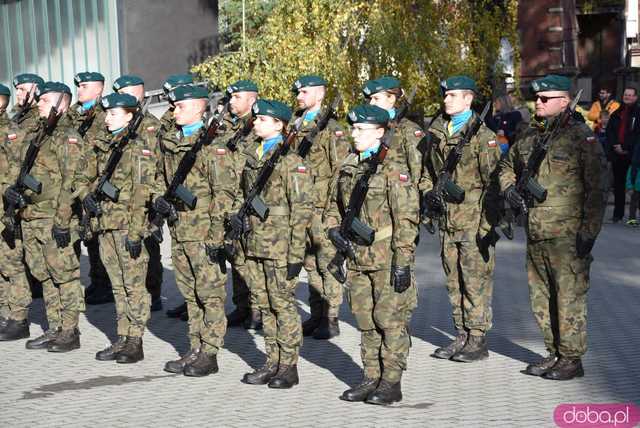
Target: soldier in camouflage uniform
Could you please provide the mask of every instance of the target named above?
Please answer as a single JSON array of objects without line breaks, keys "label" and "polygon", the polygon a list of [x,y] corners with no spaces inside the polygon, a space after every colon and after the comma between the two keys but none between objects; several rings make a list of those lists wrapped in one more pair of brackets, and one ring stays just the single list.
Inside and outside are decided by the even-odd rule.
[{"label": "soldier in camouflage uniform", "polygon": [[[234,161],[236,172],[240,177],[244,164],[244,157],[242,153],[247,146],[251,145],[256,138],[252,131],[252,107],[258,99],[258,88],[254,81],[248,80],[238,80],[227,87],[227,94],[230,98],[230,114],[225,117],[224,129],[216,140],[226,144]],[[244,250],[240,242],[235,242],[235,254],[232,261],[232,301],[236,305],[236,309],[227,315],[228,326],[237,326],[243,324],[246,329],[260,329],[262,325],[260,311],[256,308],[252,310],[251,305],[250,291],[243,274],[245,270],[245,263]],[[247,134],[245,137],[241,137],[242,133]]]},{"label": "soldier in camouflage uniform", "polygon": [[[178,287],[185,298],[188,308],[190,351],[177,360],[166,362],[165,371],[199,377],[218,372],[217,353],[222,349],[226,326],[224,307],[226,296],[226,272],[224,242],[224,221],[232,208],[239,183],[239,176],[235,168],[233,157],[224,144],[215,141],[198,152],[196,162],[182,184],[198,199],[195,209],[191,210],[179,200],[168,200],[161,196],[155,199],[155,210],[166,218],[178,218],[170,226],[172,241],[172,257]],[[178,87],[168,94],[174,110],[176,128],[166,133],[161,142],[161,157],[157,167],[160,173],[158,193],[162,194],[171,183],[181,160],[192,147],[205,129],[203,117],[207,107],[208,93],[206,89],[190,85]]]},{"label": "soldier in camouflage uniform", "polygon": [[296,96],[300,112],[293,125],[301,132],[292,147],[305,161],[310,168],[314,184],[313,189],[314,213],[307,235],[305,262],[304,267],[308,274],[310,318],[302,324],[303,336],[312,336],[316,339],[329,339],[340,334],[338,322],[339,309],[342,302],[342,285],[325,269],[336,251],[326,236],[322,221],[322,215],[328,199],[328,190],[332,178],[341,162],[346,158],[350,147],[344,136],[343,128],[332,118],[327,127],[314,138],[307,154],[300,151],[300,143],[316,126],[319,118],[325,112],[321,111],[327,88],[327,81],[319,75],[305,75],[298,78],[291,87]]},{"label": "soldier in camouflage uniform", "polygon": [[[162,310],[161,289],[162,284],[163,268],[161,260],[160,244],[150,236],[144,239],[144,244],[149,256],[149,262],[146,279],[146,287],[151,296],[151,311],[153,312]],[[145,91],[143,79],[135,75],[124,75],[115,80],[113,87],[114,92],[128,94],[135,97],[141,106],[144,102],[144,97]],[[139,135],[145,142],[145,147],[147,147],[157,156],[159,155],[157,144],[157,133],[160,128],[160,121],[152,114],[147,110],[139,129]],[[155,214],[152,209],[149,209],[149,219],[153,218]]]},{"label": "soldier in camouflage uniform", "polygon": [[[157,137],[159,142],[170,132],[176,132],[175,128],[174,111],[174,105],[170,103],[169,104],[168,108],[160,119],[160,127],[157,133]],[[173,90],[180,86],[194,84],[193,77],[189,74],[176,74],[168,76],[164,83],[162,88],[166,97]],[[167,316],[171,318],[179,318],[185,321],[188,319],[187,305],[186,301],[176,307],[166,311]]]},{"label": "soldier in camouflage uniform", "polygon": [[[297,362],[302,341],[301,324],[295,301],[295,290],[298,275],[303,266],[306,230],[311,219],[313,206],[311,173],[301,158],[290,149],[281,157],[260,196],[269,209],[269,213],[264,223],[251,214],[243,220],[235,213],[229,221],[233,228],[244,232],[244,246],[246,253],[246,278],[251,290],[252,308],[257,308],[262,312],[263,328],[267,358],[265,364],[254,372],[245,374],[242,382],[259,385],[266,384],[272,388],[290,388],[298,383]],[[245,196],[250,192],[255,183],[257,175],[267,160],[284,144],[282,134],[291,118],[291,110],[281,102],[270,100],[258,100],[253,107],[255,133],[260,139],[245,148],[244,153],[246,159],[241,184]]]},{"label": "soldier in camouflage uniform", "polygon": [[[74,76],[74,83],[77,88],[78,102],[69,109],[68,116],[74,126],[86,142],[85,149],[91,152],[98,141],[108,138],[108,133],[103,125],[106,114],[99,105],[104,87],[104,76],[97,72],[80,72]],[[90,265],[89,276],[91,282],[85,291],[86,304],[100,304],[114,301],[110,278],[100,257],[99,241],[97,235],[85,240]],[[74,206],[74,212],[79,218],[82,214],[80,206]]]},{"label": "soldier in camouflage uniform", "polygon": [[434,121],[429,130],[432,142],[430,151],[425,158],[426,171],[419,186],[424,195],[423,206],[428,211],[439,213],[442,264],[446,277],[447,290],[453,311],[453,321],[457,336],[449,345],[436,349],[433,357],[461,362],[474,362],[488,357],[486,334],[492,326],[492,299],[495,244],[497,235],[493,228],[498,222],[496,217],[498,191],[494,173],[500,159],[501,152],[494,133],[483,124],[478,132],[465,147],[452,179],[465,193],[462,203],[456,203],[446,195],[438,195],[433,189],[437,181],[437,173],[441,170],[448,155],[465,135],[475,114],[470,108],[477,88],[475,81],[466,76],[453,76],[441,83],[445,114]]},{"label": "soldier in camouflage uniform", "polygon": [[364,368],[363,379],[360,384],[344,392],[340,399],[385,405],[402,400],[401,377],[406,367],[410,344],[408,325],[413,310],[418,303],[414,275],[415,244],[419,218],[418,193],[407,166],[385,160],[374,172],[368,182],[368,192],[358,218],[375,231],[375,240],[370,246],[362,245],[352,236],[344,236],[339,226],[356,183],[369,168],[377,155],[390,118],[387,110],[371,105],[361,105],[353,109],[348,115],[357,152],[349,155],[340,168],[325,216],[328,237],[338,250],[353,255],[347,261],[348,300],[361,334],[361,355]]},{"label": "soldier in camouflage uniform", "polygon": [[150,316],[150,298],[144,286],[149,256],[143,243],[148,228],[147,205],[155,185],[155,157],[152,149],[144,138],[138,137],[127,142],[123,149],[123,153],[109,181],[120,192],[116,202],[96,193],[96,187],[108,165],[109,156],[128,134],[128,126],[139,107],[137,98],[127,94],[112,94],[101,99],[101,105],[105,112],[105,125],[109,132],[107,138],[97,137],[93,141],[94,149],[85,151],[74,179],[75,195],[82,200],[85,216],[101,212],[91,223],[90,232],[98,236],[100,254],[111,281],[115,300],[118,341],[95,355],[98,361],[115,361],[119,363],[136,363],[144,358],[142,338],[146,324]]},{"label": "soldier in camouflage uniform", "polygon": [[[4,225],[0,225],[3,229],[0,238],[0,252],[4,255],[0,260],[0,341],[16,340],[29,337],[28,308],[31,302],[31,293],[25,270],[23,259],[23,247],[20,233],[11,233]],[[5,190],[15,183],[16,176],[12,175],[19,167],[19,162],[24,138],[26,134],[14,123],[10,121],[6,115],[5,111],[10,99],[10,89],[0,84],[0,148],[0,194],[4,194]]]},{"label": "soldier in camouflage uniform", "polygon": [[587,349],[587,296],[590,266],[593,259],[591,251],[601,227],[605,208],[606,182],[606,162],[601,145],[584,123],[571,117],[551,142],[548,152],[537,174],[537,181],[549,193],[543,203],[537,202],[527,194],[521,195],[515,187],[516,179],[537,146],[539,140],[569,104],[570,80],[562,76],[550,75],[531,83],[536,97],[536,115],[543,127],[533,125],[524,132],[500,164],[500,185],[507,200],[514,207],[528,206],[526,219],[527,245],[527,268],[532,311],[542,332],[549,355],[539,362],[531,364],[524,370],[528,374],[554,380],[565,380],[584,375],[581,359]]},{"label": "soldier in camouflage uniform", "polygon": [[[71,204],[72,200],[71,194],[73,175],[77,169],[82,150],[83,140],[74,129],[63,125],[55,128],[52,134],[44,137],[31,173],[34,178],[43,184],[40,195],[28,190],[23,193],[10,186],[4,193],[6,200],[19,208],[26,261],[36,279],[42,282],[45,306],[49,328],[42,337],[26,342],[27,349],[46,349],[51,352],[66,352],[80,347],[78,324],[80,312],[84,311],[83,290],[80,281],[79,262],[71,244],[76,234],[70,227],[72,214]],[[59,103],[59,112],[64,113],[68,109],[71,97],[71,90],[63,83],[47,82],[37,90],[39,112],[41,117],[48,117],[51,110]],[[29,147],[24,144],[22,159]]]}]

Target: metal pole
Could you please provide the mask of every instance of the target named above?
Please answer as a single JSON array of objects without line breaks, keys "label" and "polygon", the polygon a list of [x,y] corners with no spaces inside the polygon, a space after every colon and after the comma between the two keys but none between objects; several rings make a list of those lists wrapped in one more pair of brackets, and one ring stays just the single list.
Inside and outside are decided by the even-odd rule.
[{"label": "metal pole", "polygon": [[246,25],[245,21],[246,17],[245,4],[245,0],[242,0],[242,46],[243,56],[246,52],[246,47],[245,49],[246,41]]}]

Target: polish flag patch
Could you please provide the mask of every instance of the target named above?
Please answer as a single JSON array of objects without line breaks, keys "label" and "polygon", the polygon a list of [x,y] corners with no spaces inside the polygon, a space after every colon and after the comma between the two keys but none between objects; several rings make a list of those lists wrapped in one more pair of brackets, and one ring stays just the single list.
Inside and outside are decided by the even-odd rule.
[{"label": "polish flag patch", "polygon": [[216,155],[225,155],[226,153],[226,149],[222,148],[216,148]]},{"label": "polish flag patch", "polygon": [[596,141],[596,138],[592,136],[588,136],[585,141],[589,143],[592,143]]},{"label": "polish flag patch", "polygon": [[335,131],[335,136],[338,137],[342,137],[344,136],[344,132],[339,130],[337,131]]},{"label": "polish flag patch", "polygon": [[8,140],[10,140],[11,141],[16,139],[17,138],[17,134],[13,133],[15,134],[10,134],[7,136]]},{"label": "polish flag patch", "polygon": [[306,173],[307,171],[307,170],[306,166],[300,165],[297,168],[297,172],[300,173]]},{"label": "polish flag patch", "polygon": [[73,137],[69,137],[68,139],[68,143],[73,145],[77,144],[78,140],[78,139]]},{"label": "polish flag patch", "polygon": [[147,126],[147,132],[153,132],[157,129],[153,126],[149,126],[148,128]]},{"label": "polish flag patch", "polygon": [[420,130],[416,130],[414,133],[414,135],[419,138],[421,138],[425,136],[424,132]]},{"label": "polish flag patch", "polygon": [[487,143],[489,147],[495,147],[497,146],[497,142],[494,140],[489,140],[491,141],[487,141],[489,142]]},{"label": "polish flag patch", "polygon": [[153,153],[151,150],[147,149],[142,149],[142,155],[146,157],[150,157],[154,154]]},{"label": "polish flag patch", "polygon": [[409,180],[409,176],[406,174],[399,173],[399,181],[402,182],[408,182]]}]

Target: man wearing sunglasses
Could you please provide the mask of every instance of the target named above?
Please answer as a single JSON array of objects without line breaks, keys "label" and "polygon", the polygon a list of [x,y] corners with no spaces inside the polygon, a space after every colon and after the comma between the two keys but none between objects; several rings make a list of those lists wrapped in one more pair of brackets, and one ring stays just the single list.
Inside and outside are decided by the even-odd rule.
[{"label": "man wearing sunglasses", "polygon": [[587,125],[571,115],[550,143],[549,149],[535,177],[540,185],[547,190],[546,200],[539,202],[515,189],[517,175],[525,166],[541,139],[571,102],[569,91],[571,86],[570,80],[564,76],[550,75],[533,82],[531,86],[536,96],[536,118],[500,163],[499,175],[501,191],[512,206],[521,206],[527,202],[527,265],[531,308],[543,335],[548,355],[540,361],[527,366],[524,373],[553,380],[567,380],[584,375],[581,359],[587,349],[586,293],[589,287],[589,271],[592,260],[591,251],[601,227],[605,206],[604,174],[606,167],[603,149]]}]

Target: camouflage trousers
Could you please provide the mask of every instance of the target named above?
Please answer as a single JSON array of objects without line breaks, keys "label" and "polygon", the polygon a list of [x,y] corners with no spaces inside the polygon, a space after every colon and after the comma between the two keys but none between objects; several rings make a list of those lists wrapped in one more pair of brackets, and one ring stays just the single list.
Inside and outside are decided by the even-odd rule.
[{"label": "camouflage trousers", "polygon": [[327,238],[325,229],[323,226],[321,212],[315,211],[309,228],[307,231],[307,244],[304,262],[304,267],[308,274],[309,292],[309,303],[311,312],[311,316],[317,318],[322,316],[329,317],[337,317],[342,300],[342,286],[326,268],[335,254],[335,248]]},{"label": "camouflage trousers", "polygon": [[6,242],[4,236],[0,238],[0,253],[2,253],[2,257],[0,257],[0,318],[9,318],[20,321],[27,319],[28,313],[28,308],[32,301],[31,291],[26,274],[25,267],[23,260],[23,245],[21,240],[15,240],[10,238],[10,243]]},{"label": "camouflage trousers", "polygon": [[226,329],[226,320],[224,308],[226,296],[226,275],[222,273],[218,264],[210,262],[203,242],[177,242],[173,240],[172,245],[172,259],[175,270],[177,287],[185,298],[189,317],[189,340],[192,349],[199,349],[209,354],[216,354],[223,346]]},{"label": "camouflage trousers", "polygon": [[43,284],[43,295],[48,323],[50,329],[61,328],[65,330],[77,328],[79,319],[79,314],[85,310],[83,288],[80,282],[80,268],[78,259],[71,244],[64,248],[58,248],[51,234],[54,219],[37,219],[29,221],[22,220],[23,243],[26,261],[33,276]]},{"label": "camouflage trousers", "polygon": [[125,240],[127,236],[126,230],[101,231],[98,237],[99,241],[100,257],[108,274],[112,287],[116,311],[117,333],[120,336],[142,337],[146,324],[150,317],[150,298],[145,287],[145,282],[148,259],[148,254],[143,244],[140,256],[136,259],[132,259],[125,247]]},{"label": "camouflage trousers", "polygon": [[286,262],[262,258],[246,257],[246,264],[247,280],[250,286],[252,299],[254,303],[253,307],[261,312],[263,324],[263,331],[268,362],[275,364],[292,365],[297,363],[300,348],[302,341],[301,320],[297,310],[295,299],[295,290],[298,279],[286,280],[287,271]]},{"label": "camouflage trousers", "polygon": [[589,286],[589,273],[592,256],[582,259],[577,257],[574,238],[557,238],[538,241],[529,241],[527,245],[527,267],[531,307],[535,318],[542,332],[546,347],[550,353],[571,358],[579,358],[587,352],[587,293]]},{"label": "camouflage trousers", "polygon": [[349,270],[349,284],[348,300],[358,328],[361,332],[361,356],[366,377],[374,379],[382,378],[393,383],[397,382],[401,379],[402,373],[407,367],[407,359],[411,342],[408,327],[412,312],[417,305],[417,291],[414,278],[410,287],[402,293],[395,292],[391,284],[390,270],[361,271]]},{"label": "camouflage trousers", "polygon": [[453,322],[456,329],[460,331],[465,330],[471,334],[478,335],[483,335],[492,328],[492,310],[493,274],[495,263],[495,249],[492,245],[488,247],[483,255],[476,242],[472,241],[457,241],[450,238],[446,232],[441,232],[441,256],[444,272],[446,276],[446,285],[450,302],[452,307]]}]

